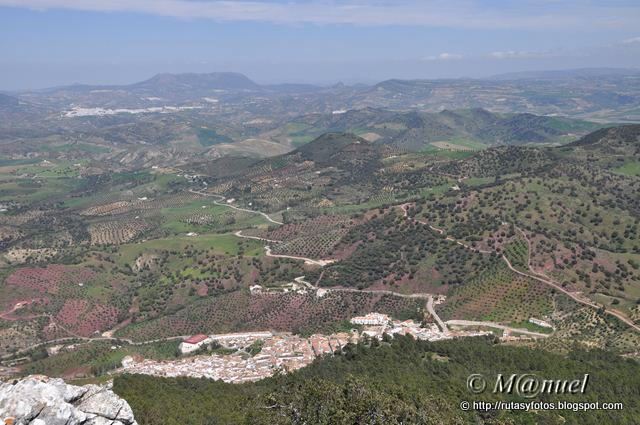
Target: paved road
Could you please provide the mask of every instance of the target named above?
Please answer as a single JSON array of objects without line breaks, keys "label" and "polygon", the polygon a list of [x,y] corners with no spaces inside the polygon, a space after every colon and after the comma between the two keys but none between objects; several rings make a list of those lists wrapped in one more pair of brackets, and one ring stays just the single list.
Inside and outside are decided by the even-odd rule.
[{"label": "paved road", "polygon": [[[532,274],[522,272],[514,268],[506,257],[503,255],[502,257],[510,270],[520,275],[531,278],[550,286],[568,296],[580,304],[600,310],[601,306],[595,303],[588,301],[565,289],[559,284]],[[632,320],[617,310],[613,310],[605,309],[605,313],[614,316],[635,330],[640,332],[640,326],[636,325]]]},{"label": "paved road", "polygon": [[442,321],[435,311],[433,307],[433,297],[430,295],[428,298],[427,304],[426,306],[427,310],[432,316],[436,321],[439,326],[443,332],[443,333],[448,334],[449,330],[445,322]]},{"label": "paved road", "polygon": [[[539,281],[548,285],[567,295],[575,301],[583,305],[598,309],[602,308],[598,304],[588,301],[565,289],[559,284],[545,277],[542,277],[532,269],[530,256],[528,262],[530,273],[526,273],[515,269],[506,257],[502,254],[502,258],[510,269],[516,273]],[[640,326],[637,325],[623,313],[614,309],[605,309],[605,313],[614,316],[635,330],[640,332]],[[482,253],[489,254],[494,252],[474,248],[450,237],[446,237],[446,239],[454,242],[466,248]],[[443,235],[445,230],[436,228],[425,222],[411,219],[421,224],[427,225],[433,230]],[[404,216],[408,218],[408,214],[407,209],[409,205],[405,204],[400,206],[404,213]],[[530,242],[525,233],[525,238],[531,248]],[[516,227],[519,231],[524,234],[523,230]]]},{"label": "paved road", "polygon": [[66,337],[42,342],[26,347],[15,352],[16,353],[6,354],[0,357],[0,359],[5,360],[28,352],[34,349],[45,345],[76,341],[80,340],[84,342],[103,341],[125,342],[130,345],[139,346],[159,342],[188,338],[191,335],[183,335],[179,336],[175,336],[145,341],[137,342],[127,338],[107,337]]},{"label": "paved road", "polygon": [[527,330],[528,329],[515,328],[503,325],[493,322],[476,321],[462,320],[450,320],[445,323],[454,326],[480,326],[489,327],[511,331],[538,337],[548,337],[550,334],[546,334]]}]

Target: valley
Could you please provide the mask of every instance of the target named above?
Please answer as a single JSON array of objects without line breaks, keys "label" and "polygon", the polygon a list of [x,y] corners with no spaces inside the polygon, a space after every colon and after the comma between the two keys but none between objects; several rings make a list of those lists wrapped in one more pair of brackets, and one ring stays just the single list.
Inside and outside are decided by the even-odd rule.
[{"label": "valley", "polygon": [[[391,350],[397,343],[460,347],[492,341],[499,349],[517,347],[552,356],[570,356],[580,349],[637,359],[640,340],[640,300],[639,177],[634,171],[640,160],[640,125],[586,121],[580,118],[485,110],[480,108],[397,110],[369,106],[353,109],[306,108],[304,101],[326,89],[305,91],[292,111],[252,109],[258,95],[274,103],[294,94],[257,86],[221,89],[202,103],[194,102],[190,91],[173,92],[169,84],[162,93],[141,86],[118,88],[118,105],[102,103],[111,93],[78,87],[63,96],[48,92],[40,118],[52,133],[27,135],[1,131],[0,152],[0,375],[8,379],[39,373],[81,383],[157,379],[213,379],[236,385],[269,385],[270,380],[295,379],[315,367],[368,350]],[[199,120],[206,120],[208,130],[189,135]],[[162,96],[176,106],[148,106]],[[21,94],[35,102],[43,94]],[[133,94],[151,99],[133,103]]]},{"label": "valley", "polygon": [[[307,334],[330,331],[353,315],[380,312],[398,318],[433,320],[497,323],[506,327],[540,317],[554,324],[556,331],[539,343],[562,350],[577,339],[628,354],[638,341],[637,206],[634,197],[617,197],[613,208],[610,192],[596,189],[614,184],[630,194],[638,184],[637,178],[613,173],[620,157],[627,161],[638,154],[636,125],[604,130],[562,147],[489,147],[460,159],[436,152],[403,152],[389,144],[378,144],[347,133],[329,133],[289,153],[274,157],[238,162],[234,168],[208,175],[200,163],[174,168],[153,167],[132,172],[85,175],[91,164],[41,160],[24,164],[16,159],[4,166],[4,214],[3,354],[6,358],[32,356],[50,341],[96,340],[104,334],[127,343],[155,341],[199,333],[266,330]],[[420,294],[447,295],[446,301],[430,313],[420,302]],[[597,326],[595,335],[584,328],[570,338],[564,326]],[[569,191],[583,193],[577,204],[568,204],[563,195]],[[39,194],[61,187],[58,200]],[[588,323],[572,320],[587,315]],[[606,140],[607,150],[597,151]],[[579,231],[582,243],[573,238]],[[567,162],[569,148],[574,159]]]},{"label": "valley", "polygon": [[0,0],[0,197],[0,425],[638,425],[640,421],[640,1],[321,0],[134,0],[130,1]]}]

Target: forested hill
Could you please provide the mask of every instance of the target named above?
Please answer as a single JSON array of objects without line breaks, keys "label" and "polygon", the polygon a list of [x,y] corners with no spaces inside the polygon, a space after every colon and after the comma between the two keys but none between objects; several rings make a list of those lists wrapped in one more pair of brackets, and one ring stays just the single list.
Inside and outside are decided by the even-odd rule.
[{"label": "forested hill", "polygon": [[604,128],[593,132],[566,146],[592,146],[602,148],[612,143],[621,144],[628,146],[635,146],[637,150],[640,146],[640,124],[632,124],[621,126]]},{"label": "forested hill", "polygon": [[[312,365],[291,374],[279,376],[254,383],[238,385],[199,379],[176,378],[169,379],[128,375],[115,377],[114,390],[129,402],[140,424],[327,424],[493,424],[632,424],[639,414],[640,364],[602,351],[575,351],[563,356],[540,350],[494,344],[491,339],[475,338],[435,342],[421,342],[405,337],[397,337],[394,341],[347,346],[343,353],[317,361]],[[548,379],[574,379],[590,373],[588,389],[584,396],[540,396],[535,400],[544,401],[562,400],[574,402],[623,402],[625,408],[620,411],[593,410],[588,412],[550,411],[514,412],[510,411],[468,412],[459,409],[460,401],[528,401],[514,396],[497,396],[485,393],[476,397],[466,389],[467,377],[474,372],[493,378],[496,374],[529,373]]]}]

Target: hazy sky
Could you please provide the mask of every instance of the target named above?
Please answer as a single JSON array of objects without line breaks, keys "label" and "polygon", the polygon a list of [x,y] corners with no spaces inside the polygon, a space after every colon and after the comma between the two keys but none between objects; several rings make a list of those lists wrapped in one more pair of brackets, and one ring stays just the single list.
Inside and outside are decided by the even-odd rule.
[{"label": "hazy sky", "polygon": [[78,82],[106,84],[136,82],[160,72],[184,72],[239,71],[259,82],[372,82],[390,78],[477,77],[518,70],[561,69],[583,67],[640,67],[640,0],[490,0],[484,1],[432,0],[225,0],[0,0],[0,89],[37,88]]}]

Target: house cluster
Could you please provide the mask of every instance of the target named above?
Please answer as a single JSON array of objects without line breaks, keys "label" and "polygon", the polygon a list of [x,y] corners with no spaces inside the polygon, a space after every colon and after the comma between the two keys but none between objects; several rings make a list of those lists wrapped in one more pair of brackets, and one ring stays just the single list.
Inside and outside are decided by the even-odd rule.
[{"label": "house cluster", "polygon": [[123,359],[123,370],[129,373],[150,375],[166,377],[174,377],[183,376],[201,378],[208,378],[233,383],[238,383],[258,380],[270,376],[271,371],[260,367],[252,357],[246,358],[237,354],[229,355],[215,355],[190,357],[172,361],[156,361],[147,359],[136,363],[130,356]]},{"label": "house cluster", "polygon": [[234,349],[238,349],[250,346],[250,345],[259,340],[266,341],[274,336],[272,332],[266,331],[261,332],[233,333],[225,334],[211,335],[211,340],[226,348]]},{"label": "house cluster", "polygon": [[447,339],[453,336],[443,332],[438,328],[436,324],[430,324],[426,326],[423,326],[416,322],[411,320],[405,321],[391,321],[388,325],[378,326],[371,326],[365,327],[362,333],[370,337],[381,339],[385,333],[386,334],[391,336],[398,335],[410,335],[416,339],[434,341],[434,340]]},{"label": "house cluster", "polygon": [[195,351],[202,347],[214,342],[225,348],[234,349],[239,349],[250,346],[250,345],[259,340],[267,340],[273,337],[273,333],[267,331],[262,332],[256,332],[236,333],[222,334],[206,335],[202,334],[194,335],[182,341],[182,343],[178,346],[182,354],[187,354]]},{"label": "house cluster", "polygon": [[386,334],[391,336],[396,335],[410,335],[417,339],[432,341],[442,339],[451,338],[453,335],[441,331],[435,323],[424,325],[411,320],[400,321],[391,319],[388,315],[377,313],[370,313],[364,316],[351,318],[351,323],[363,326],[362,334],[373,338],[382,339],[383,335]]},{"label": "house cluster", "polygon": [[145,360],[137,361],[129,355],[123,359],[122,370],[131,373],[170,377],[184,376],[209,378],[234,383],[253,381],[272,376],[277,369],[285,372],[298,369],[309,364],[318,356],[337,352],[348,343],[357,341],[351,333],[339,333],[328,336],[322,335],[313,335],[307,338],[289,334],[274,335],[269,332],[255,332],[257,333],[213,335],[196,335],[185,340],[180,346],[183,351],[186,343],[187,353],[194,351],[203,345],[215,341],[228,348],[244,348],[258,340],[263,340],[262,350],[253,357],[243,352],[227,355],[218,354],[187,357],[178,360],[166,361]]},{"label": "house cluster", "polygon": [[[222,347],[239,350],[235,353],[228,355],[213,354],[186,357],[181,359],[168,361],[144,360],[139,361],[129,356],[124,359],[121,370],[130,373],[172,377],[183,376],[208,378],[233,383],[238,383],[258,380],[271,376],[278,370],[285,372],[296,370],[310,364],[317,357],[337,353],[349,343],[358,343],[363,336],[382,339],[384,335],[410,335],[417,339],[432,341],[460,336],[474,336],[488,333],[459,331],[451,332],[442,332],[435,323],[424,325],[412,320],[400,321],[394,320],[387,315],[378,313],[371,313],[364,316],[351,318],[351,323],[362,326],[361,332],[355,329],[350,332],[342,332],[329,335],[315,334],[305,338],[288,333],[254,332],[207,335],[202,334],[189,337],[180,344],[180,349],[183,354],[192,353],[205,345],[215,342]],[[257,341],[262,341],[261,351],[252,357],[244,350]]]}]

